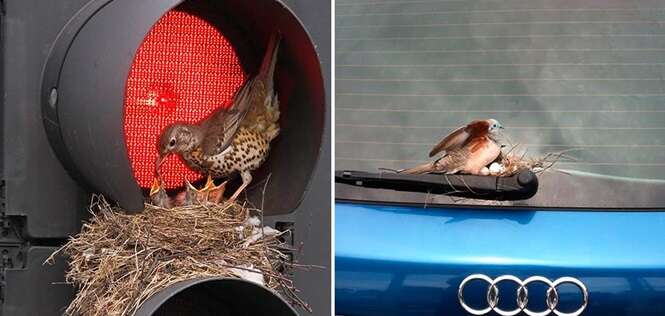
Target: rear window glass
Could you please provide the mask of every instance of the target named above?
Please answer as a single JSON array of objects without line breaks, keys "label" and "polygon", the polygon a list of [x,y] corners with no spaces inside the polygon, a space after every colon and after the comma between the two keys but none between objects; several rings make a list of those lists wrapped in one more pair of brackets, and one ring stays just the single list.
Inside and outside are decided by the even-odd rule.
[{"label": "rear window glass", "polygon": [[474,119],[495,118],[505,126],[505,135],[531,156],[567,150],[569,158],[558,162],[556,168],[619,178],[665,180],[665,2],[661,1],[462,0],[337,0],[336,8],[336,169],[375,171],[380,167],[396,169],[409,167],[427,161],[427,153],[441,138],[456,128]]}]

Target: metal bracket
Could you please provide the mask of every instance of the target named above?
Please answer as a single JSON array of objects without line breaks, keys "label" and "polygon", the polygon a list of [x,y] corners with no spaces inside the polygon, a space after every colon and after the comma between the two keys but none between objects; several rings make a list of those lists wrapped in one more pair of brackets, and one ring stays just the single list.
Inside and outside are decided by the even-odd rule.
[{"label": "metal bracket", "polygon": [[290,249],[284,250],[283,253],[287,255],[289,263],[294,263],[295,255],[295,250],[294,246],[295,240],[294,236],[295,224],[294,222],[286,221],[279,221],[275,223],[275,228],[281,232],[288,231],[288,233],[282,234],[279,238],[280,241],[290,246]]},{"label": "metal bracket", "polygon": [[6,216],[5,184],[5,180],[0,180],[0,219],[1,223],[0,232],[0,304],[4,304],[6,283],[5,282],[5,271],[8,269],[21,269],[25,267],[26,250],[28,246],[28,242],[23,238],[22,233],[24,220],[19,217],[11,216]]}]

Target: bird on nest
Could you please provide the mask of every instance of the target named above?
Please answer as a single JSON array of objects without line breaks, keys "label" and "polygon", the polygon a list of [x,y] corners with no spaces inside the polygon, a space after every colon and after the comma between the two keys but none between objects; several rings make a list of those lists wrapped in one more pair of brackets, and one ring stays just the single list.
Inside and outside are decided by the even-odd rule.
[{"label": "bird on nest", "polygon": [[206,118],[196,124],[178,123],[169,125],[161,132],[158,142],[159,155],[155,162],[156,178],[150,193],[151,200],[166,194],[160,191],[161,185],[159,169],[168,156],[173,154],[178,155],[188,167],[207,177],[206,183],[200,191],[186,181],[184,196],[175,198],[181,203],[192,203],[196,201],[209,200],[210,193],[215,196],[214,200],[220,200],[227,182],[215,186],[213,178],[227,178],[238,173],[243,182],[228,200],[235,201],[241,193],[252,181],[252,171],[261,166],[267,158],[272,140],[277,137],[280,131],[279,120],[279,101],[275,92],[273,79],[281,37],[278,33],[270,38],[264,58],[257,74],[253,79],[248,80],[236,94],[230,107],[219,107]]},{"label": "bird on nest", "polygon": [[476,175],[488,175],[490,172],[487,166],[498,158],[501,153],[501,147],[497,142],[498,133],[504,128],[496,119],[488,119],[486,120],[476,120],[471,122],[465,126],[460,127],[442,139],[429,153],[429,157],[433,157],[440,153],[444,152],[444,155],[433,161],[411,168],[400,170],[397,172],[408,174],[443,173],[448,174],[462,173]]}]

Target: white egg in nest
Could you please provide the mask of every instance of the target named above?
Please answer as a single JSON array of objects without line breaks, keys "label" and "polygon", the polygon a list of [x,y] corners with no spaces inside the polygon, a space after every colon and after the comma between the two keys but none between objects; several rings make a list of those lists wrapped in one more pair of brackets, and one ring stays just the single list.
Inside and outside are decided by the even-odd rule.
[{"label": "white egg in nest", "polygon": [[489,170],[490,175],[495,176],[499,175],[505,171],[505,170],[504,166],[501,163],[495,162],[490,165]]}]

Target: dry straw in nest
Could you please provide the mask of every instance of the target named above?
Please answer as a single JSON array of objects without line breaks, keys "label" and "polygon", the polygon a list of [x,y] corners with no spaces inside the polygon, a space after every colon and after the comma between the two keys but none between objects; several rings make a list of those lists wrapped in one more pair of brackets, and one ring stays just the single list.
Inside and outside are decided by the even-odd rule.
[{"label": "dry straw in nest", "polygon": [[570,158],[565,155],[569,150],[557,152],[553,152],[534,158],[528,157],[526,151],[521,154],[517,153],[519,145],[513,145],[506,153],[502,153],[496,161],[502,166],[498,173],[492,175],[503,176],[512,176],[524,170],[530,170],[535,173],[538,174],[548,170],[554,166],[559,161],[563,158]]},{"label": "dry straw in nest", "polygon": [[132,315],[151,295],[177,282],[204,277],[237,277],[243,275],[252,279],[262,279],[265,286],[280,293],[288,300],[309,310],[308,305],[297,297],[295,287],[284,271],[292,266],[285,252],[291,250],[278,238],[284,233],[261,225],[258,219],[250,216],[250,210],[238,204],[216,204],[210,203],[165,209],[147,205],[142,213],[134,215],[124,214],[121,210],[109,205],[103,197],[93,197],[91,209],[92,217],[83,227],[81,232],[50,257],[46,262],[52,262],[59,252],[69,258],[69,267],[65,280],[77,288],[78,294],[66,310],[67,315]]}]

